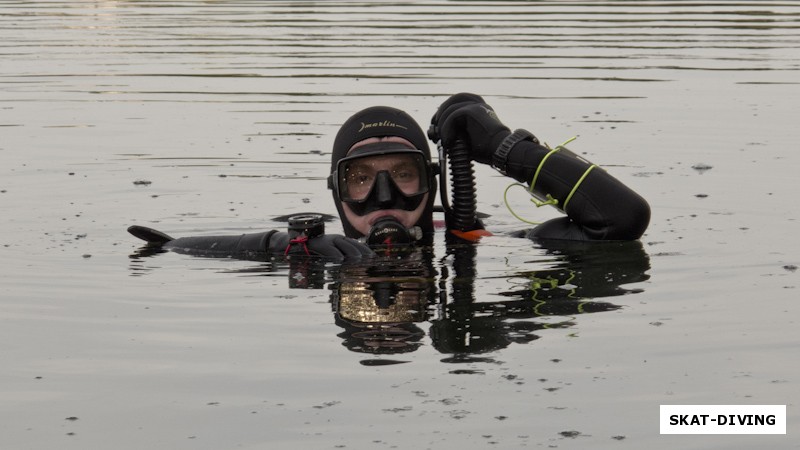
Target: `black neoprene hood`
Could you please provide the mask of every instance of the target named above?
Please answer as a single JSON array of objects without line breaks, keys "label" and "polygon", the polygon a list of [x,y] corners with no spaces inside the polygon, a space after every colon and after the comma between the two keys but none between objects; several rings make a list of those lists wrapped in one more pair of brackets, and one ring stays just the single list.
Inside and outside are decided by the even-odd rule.
[{"label": "black neoprene hood", "polygon": [[[333,145],[330,174],[336,170],[339,160],[347,156],[350,149],[354,144],[369,138],[395,136],[403,138],[412,143],[414,147],[422,152],[427,160],[431,160],[430,150],[425,133],[414,119],[405,112],[395,108],[383,106],[376,106],[359,111],[349,118],[340,128],[335,138]],[[433,233],[432,213],[436,184],[432,183],[425,209],[419,221],[416,225],[422,228],[423,233]],[[333,196],[346,236],[356,238],[364,235],[356,230],[347,220],[343,210],[341,201],[334,189]]]},{"label": "black neoprene hood", "polygon": [[333,146],[331,173],[335,170],[339,160],[346,156],[353,145],[365,139],[373,137],[396,136],[404,138],[410,142],[419,150],[426,154],[427,159],[430,160],[430,151],[425,133],[413,118],[406,113],[398,109],[384,106],[376,106],[359,111],[348,119],[341,127],[336,136]]}]

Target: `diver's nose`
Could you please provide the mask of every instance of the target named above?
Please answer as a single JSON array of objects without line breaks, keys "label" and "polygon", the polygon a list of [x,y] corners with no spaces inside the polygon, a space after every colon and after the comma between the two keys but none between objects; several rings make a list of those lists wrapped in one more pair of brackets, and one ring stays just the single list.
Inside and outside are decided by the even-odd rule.
[{"label": "diver's nose", "polygon": [[377,174],[376,180],[377,200],[380,206],[389,205],[394,203],[393,193],[391,187],[390,175],[386,171],[382,171]]}]

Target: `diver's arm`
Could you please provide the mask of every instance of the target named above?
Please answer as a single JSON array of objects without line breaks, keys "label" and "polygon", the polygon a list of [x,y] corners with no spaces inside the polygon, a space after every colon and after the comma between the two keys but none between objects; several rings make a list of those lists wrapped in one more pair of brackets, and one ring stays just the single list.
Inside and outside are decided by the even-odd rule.
[{"label": "diver's arm", "polygon": [[254,256],[270,254],[270,240],[278,231],[273,230],[265,232],[245,234],[234,236],[206,236],[177,238],[164,244],[163,247],[181,253],[209,256],[219,255],[224,256],[250,255]]},{"label": "diver's arm", "polygon": [[137,237],[146,241],[149,247],[159,247],[182,253],[206,256],[240,256],[244,254],[256,255],[260,254],[264,255],[270,252],[270,242],[277,231],[271,231],[238,235],[210,236],[203,236],[174,238],[162,232],[146,227],[135,225],[128,228],[128,232]]},{"label": "diver's arm", "polygon": [[284,256],[288,254],[300,254],[336,258],[347,258],[367,256],[374,253],[365,244],[344,236],[335,234],[324,234],[308,239],[291,239],[289,233],[274,230],[263,232],[238,235],[208,236],[173,238],[165,234],[146,227],[132,226],[127,230],[133,235],[147,241],[149,246],[158,246],[181,253],[200,256],[246,258],[265,256]]},{"label": "diver's arm", "polygon": [[532,237],[580,240],[635,240],[642,236],[649,223],[650,209],[646,201],[638,194],[601,168],[567,151],[559,149],[552,150],[532,140],[522,140],[512,147],[507,155],[505,167],[497,167],[509,176],[532,187],[532,191],[566,214],[566,218],[553,219],[538,226],[528,234]]},{"label": "diver's arm", "polygon": [[634,240],[640,238],[649,224],[650,210],[644,199],[600,168],[566,150],[553,150],[541,145],[533,135],[521,129],[513,133],[500,121],[492,108],[483,102],[482,98],[473,94],[457,94],[444,102],[432,119],[431,137],[439,137],[446,148],[458,139],[466,138],[469,142],[471,157],[478,162],[491,165],[503,173],[529,185],[534,183],[533,190],[565,213],[566,217],[551,220],[531,230],[529,237],[580,240]]}]

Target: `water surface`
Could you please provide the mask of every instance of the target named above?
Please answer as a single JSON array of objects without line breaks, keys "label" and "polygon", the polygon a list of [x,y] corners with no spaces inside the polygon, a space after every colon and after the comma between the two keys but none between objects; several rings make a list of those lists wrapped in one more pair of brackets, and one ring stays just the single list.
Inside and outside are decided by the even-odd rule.
[{"label": "water surface", "polygon": [[[798,392],[797,270],[796,127],[800,50],[800,6],[795,2],[570,2],[400,2],[10,1],[0,4],[0,246],[2,269],[0,411],[3,448],[593,448],[795,448]],[[423,126],[446,96],[463,91],[481,93],[511,128],[526,128],[553,146],[577,135],[570,147],[610,171],[649,200],[654,216],[646,236],[634,247],[550,248],[503,234],[524,227],[503,207],[502,192],[510,182],[486,167],[478,167],[479,207],[496,235],[475,248],[447,249],[440,234],[432,255],[391,269],[407,276],[401,285],[363,267],[295,267],[279,262],[200,258],[172,253],[145,255],[124,228],[134,223],[154,226],[176,236],[249,232],[285,226],[271,217],[309,210],[336,214],[325,185],[333,137],[340,123],[360,108],[383,103],[409,111]],[[659,404],[789,404],[788,436],[659,436]],[[375,333],[352,324],[377,315],[369,300],[387,293],[411,306],[394,311],[404,324]],[[521,190],[511,203],[533,221],[555,216],[556,212],[529,208]]]}]

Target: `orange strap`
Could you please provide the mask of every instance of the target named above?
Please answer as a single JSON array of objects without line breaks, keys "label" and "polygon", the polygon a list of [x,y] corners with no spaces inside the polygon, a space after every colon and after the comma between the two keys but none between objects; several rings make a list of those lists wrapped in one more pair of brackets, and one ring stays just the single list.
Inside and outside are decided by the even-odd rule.
[{"label": "orange strap", "polygon": [[449,230],[452,234],[460,238],[468,241],[475,242],[479,241],[482,237],[487,236],[492,236],[493,234],[487,230],[483,229],[477,229],[475,230],[467,231],[453,230]]}]

